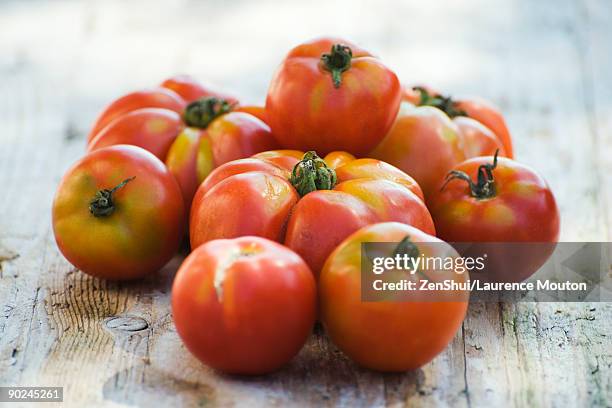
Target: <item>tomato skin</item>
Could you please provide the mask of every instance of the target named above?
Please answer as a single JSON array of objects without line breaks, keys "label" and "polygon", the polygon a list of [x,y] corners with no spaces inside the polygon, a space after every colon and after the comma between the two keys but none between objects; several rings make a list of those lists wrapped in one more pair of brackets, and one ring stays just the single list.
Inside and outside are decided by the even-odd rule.
[{"label": "tomato skin", "polygon": [[274,150],[261,152],[254,155],[253,154],[253,158],[261,159],[267,162],[272,163],[286,170],[291,171],[298,162],[303,158],[304,152],[297,150],[280,150]]},{"label": "tomato skin", "polygon": [[174,92],[168,89],[160,87],[133,92],[125,95],[115,100],[103,110],[94,123],[87,139],[88,144],[92,141],[97,134],[107,125],[120,116],[131,111],[142,108],[161,108],[170,110],[178,113],[182,112],[186,104],[184,100]]},{"label": "tomato skin", "polygon": [[[145,150],[134,146],[116,145],[93,151],[82,158],[64,175],[57,190],[53,204],[53,230],[59,249],[69,262],[82,271],[95,277],[118,280],[135,279],[156,271],[169,261],[176,252],[183,234],[184,209],[180,190],[176,182],[161,161]],[[116,191],[112,198],[116,208],[110,215],[97,217],[90,214],[89,205],[98,190],[113,188],[129,177],[136,177]]]},{"label": "tomato skin", "polygon": [[465,159],[465,154],[462,148],[462,143],[456,126],[446,114],[437,108],[427,106],[417,107],[403,101],[395,123],[385,138],[369,155],[397,167],[414,178],[422,189],[427,200],[452,167]]},{"label": "tomato skin", "polygon": [[266,108],[262,106],[250,105],[237,106],[234,111],[247,113],[252,115],[259,119],[265,123],[268,124],[267,114],[265,109]]},{"label": "tomato skin", "polygon": [[237,104],[238,100],[234,97],[220,92],[215,91],[209,88],[204,86],[192,77],[188,75],[176,75],[165,80],[159,85],[162,87],[173,91],[183,98],[188,103],[189,103],[204,97],[211,97],[211,96],[225,99],[229,101],[233,104]]},{"label": "tomato skin", "polygon": [[[199,188],[194,198],[190,216],[190,235],[191,247],[195,248],[211,240],[222,238],[233,238],[248,235],[255,235],[274,240],[280,241],[284,235],[287,219],[292,208],[299,198],[298,194],[287,180],[277,176],[259,172],[251,172],[232,176],[218,183],[207,192]],[[266,201],[266,197],[274,198]]]},{"label": "tomato skin", "polygon": [[[382,140],[392,124],[398,110],[402,89],[395,74],[367,52],[344,40],[335,38],[321,38],[300,45],[291,50],[277,71],[270,85],[266,101],[267,118],[274,135],[283,147],[305,150],[314,150],[324,155],[337,149],[357,155],[363,155],[372,149]],[[321,59],[321,55],[329,53],[333,44],[344,44],[352,49],[352,58],[349,68],[341,74],[341,83],[336,87],[331,73],[325,69]]]},{"label": "tomato skin", "polygon": [[353,232],[364,226],[377,222],[379,218],[371,208],[360,199],[342,191],[328,190],[319,190],[306,195],[294,206],[288,224],[284,244],[298,253],[306,260],[317,277],[327,257],[333,250],[345,238]]},{"label": "tomato skin", "polygon": [[197,166],[197,154],[201,139],[205,133],[205,130],[192,127],[185,127],[175,138],[165,157],[165,163],[168,169],[175,177],[181,189],[186,207],[186,211],[188,214],[193,197],[198,187]]},{"label": "tomato skin", "polygon": [[[435,231],[432,219],[424,203],[412,190],[419,187],[410,177],[392,166],[379,165],[377,160],[352,160],[337,168],[337,173],[347,178],[330,189],[313,191],[300,198],[294,186],[288,181],[291,171],[287,166],[290,162],[292,168],[305,153],[294,151],[273,151],[257,154],[253,158],[230,162],[215,169],[196,191],[190,218],[190,237],[193,248],[213,239],[228,238],[244,235],[261,236],[284,243],[303,257],[317,276],[325,259],[337,244],[349,234],[361,227],[370,223],[391,220],[410,223],[431,233]],[[329,157],[328,167],[352,156],[338,153]],[[364,170],[352,163],[363,164]]]},{"label": "tomato skin", "polygon": [[[336,169],[336,173],[339,182],[362,178],[367,178],[386,179],[402,185],[406,187],[422,200],[424,200],[424,195],[418,183],[411,177],[397,168],[385,162],[375,159],[364,158],[357,159],[344,163],[344,165]],[[326,156],[326,161],[329,160]]]},{"label": "tomato skin", "polygon": [[98,133],[88,146],[87,150],[92,151],[112,145],[123,144],[135,145],[149,151],[162,161],[166,158],[169,149],[183,126],[180,114],[167,109],[151,108],[144,108],[129,112],[117,118]]},{"label": "tomato skin", "polygon": [[[361,302],[361,259],[360,254],[362,242],[399,242],[408,235],[413,243],[437,243],[432,249],[439,255],[448,251],[458,256],[450,245],[413,227],[395,222],[387,222],[367,226],[355,232],[344,240],[328,258],[319,278],[320,317],[327,333],[331,339],[343,352],[362,366],[379,371],[405,371],[418,368],[430,361],[448,345],[463,321],[467,308],[467,293],[459,293],[456,301],[415,301],[393,302],[389,301]],[[451,273],[455,280],[463,281],[468,277]]]},{"label": "tomato skin", "polygon": [[498,109],[492,103],[480,98],[472,97],[466,98],[457,98],[456,105],[457,108],[465,111],[469,117],[481,123],[492,131],[498,137],[504,148],[505,155],[510,158],[514,157],[513,145],[511,136],[503,116]]},{"label": "tomato skin", "polygon": [[278,369],[294,357],[304,344],[314,325],[316,309],[316,286],[311,271],[297,254],[277,243],[258,237],[241,237],[231,240],[219,240],[211,241],[195,249],[187,258],[178,271],[172,288],[172,312],[177,331],[189,350],[200,360],[213,368],[227,373],[252,375],[269,373]]},{"label": "tomato skin", "polygon": [[269,126],[262,121],[251,115],[243,112],[230,112],[213,121],[207,129],[207,133],[212,149],[212,153],[215,167],[233,160],[251,156],[256,153],[274,149],[278,147],[277,143],[271,135]]},{"label": "tomato skin", "polygon": [[481,123],[469,117],[459,116],[452,119],[457,127],[461,138],[466,158],[473,158],[473,157],[494,155],[497,151],[499,155],[508,157],[505,148],[503,144],[492,131]]}]

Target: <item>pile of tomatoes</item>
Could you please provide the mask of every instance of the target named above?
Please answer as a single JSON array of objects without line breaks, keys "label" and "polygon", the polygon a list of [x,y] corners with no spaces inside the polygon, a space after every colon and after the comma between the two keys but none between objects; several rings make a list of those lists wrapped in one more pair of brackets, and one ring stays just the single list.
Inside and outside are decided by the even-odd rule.
[{"label": "pile of tomatoes", "polygon": [[131,93],[112,102],[95,121],[87,141],[87,154],[64,175],[53,202],[53,229],[59,249],[74,266],[93,277],[121,280],[136,279],[161,269],[176,253],[187,234],[192,251],[177,272],[172,291],[172,311],[178,333],[190,351],[207,365],[228,373],[259,374],[279,369],[300,351],[318,318],[333,342],[351,358],[363,366],[382,371],[405,371],[426,364],[446,347],[462,323],[467,308],[468,294],[448,301],[366,302],[361,299],[361,244],[365,242],[394,242],[414,256],[425,252],[424,243],[436,243],[439,252],[460,256],[448,242],[557,242],[560,216],[548,184],[533,170],[513,160],[512,139],[501,114],[491,104],[476,98],[451,98],[427,87],[403,87],[395,73],[370,53],[345,40],[324,37],[298,46],[289,52],[272,79],[264,107],[241,105],[236,98],[214,91],[185,76],[170,78],[154,88]]}]

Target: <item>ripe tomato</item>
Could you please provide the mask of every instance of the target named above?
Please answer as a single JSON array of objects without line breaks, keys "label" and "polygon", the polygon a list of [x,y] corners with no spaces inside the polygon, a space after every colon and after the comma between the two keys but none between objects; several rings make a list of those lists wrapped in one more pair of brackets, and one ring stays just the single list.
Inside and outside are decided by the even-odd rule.
[{"label": "ripe tomato", "polygon": [[199,247],[190,254],[178,270],[172,289],[172,312],[177,331],[189,350],[204,363],[221,371],[238,374],[264,374],[278,369],[298,353],[312,330],[316,312],[316,286],[314,278],[308,267],[298,255],[280,244],[258,237],[241,237],[230,240],[213,240]]},{"label": "ripe tomato", "polygon": [[103,110],[94,123],[87,139],[88,145],[100,131],[114,120],[124,114],[137,109],[146,108],[161,108],[170,110],[178,113],[182,112],[185,106],[185,101],[177,94],[165,88],[153,88],[130,93],[119,98],[114,101]]},{"label": "ripe tomato", "polygon": [[[344,240],[327,259],[319,279],[320,318],[331,340],[346,354],[358,363],[368,368],[381,371],[403,371],[415,369],[429,362],[448,345],[463,321],[467,308],[468,293],[464,291],[443,291],[406,293],[403,301],[385,300],[382,296],[380,301],[362,301],[362,277],[361,244],[365,242],[399,242],[397,249],[407,244],[417,252],[414,256],[441,257],[459,257],[451,246],[436,238],[408,225],[394,222],[387,222],[367,226],[355,232]],[[426,274],[427,279],[438,280],[449,279],[461,284],[467,280],[466,274],[459,274],[454,271],[423,270],[412,278]],[[394,256],[396,252],[380,255],[387,257]],[[407,274],[400,277],[411,279]]]},{"label": "ripe tomato", "polygon": [[[364,225],[387,220],[405,222],[432,234],[435,230],[430,216],[421,198],[422,193],[417,183],[409,176],[392,166],[373,159],[350,160],[348,153],[331,153],[323,160],[313,152],[274,151],[257,154],[255,158],[232,161],[215,169],[196,191],[190,216],[190,236],[192,248],[214,239],[254,235],[282,242],[302,256],[316,275],[331,251],[348,235]],[[337,164],[348,161],[334,170],[332,163]]]},{"label": "ripe tomato", "polygon": [[402,102],[395,124],[382,142],[370,153],[371,157],[379,159],[396,166],[413,177],[422,188],[426,198],[430,196],[452,166],[464,160],[465,156],[462,144],[455,125],[447,115],[439,109],[428,106],[418,107],[406,102]]},{"label": "ripe tomato", "polygon": [[[92,151],[102,147],[118,144],[133,144],[148,150],[165,162],[178,181],[182,191],[187,208],[189,208],[197,186],[213,168],[228,161],[249,156],[255,153],[277,147],[277,143],[271,135],[269,126],[253,115],[243,112],[232,112],[238,102],[230,97],[222,99],[190,78],[182,76],[166,80],[158,93],[137,92],[124,97],[111,104],[99,118],[93,129],[97,129],[102,123],[106,124],[89,141],[88,150]],[[173,96],[172,100],[182,101],[178,107],[145,108],[159,95]],[[201,98],[186,105],[182,98],[171,89],[175,89],[188,100],[197,97]]]},{"label": "ripe tomato", "polygon": [[204,86],[193,78],[187,75],[177,75],[163,81],[160,86],[172,90],[188,103],[190,103],[205,97],[215,97],[219,99],[223,99],[233,104],[237,104],[238,100],[232,96],[216,91]]},{"label": "ripe tomato", "polygon": [[183,236],[184,208],[180,190],[174,178],[160,160],[150,153],[136,146],[118,145],[100,149],[88,154],[73,166],[64,176],[58,188],[53,204],[53,229],[58,247],[69,262],[82,271],[95,277],[122,280],[138,278],[161,268],[175,253]]},{"label": "ripe tomato", "polygon": [[183,126],[180,114],[171,110],[156,108],[141,108],[127,113],[119,117],[110,125],[101,130],[88,145],[88,152],[112,145],[123,144],[135,145],[149,151],[161,160],[165,160],[169,150]]},{"label": "ripe tomato", "polygon": [[324,154],[337,150],[344,150],[353,154],[361,155],[368,152],[381,141],[391,126],[398,110],[402,90],[395,74],[369,53],[346,41],[334,38],[322,38],[298,46],[291,50],[277,71],[269,88],[266,103],[267,118],[274,135],[284,148],[312,149]]},{"label": "ripe tomato", "polygon": [[[403,95],[403,99],[417,106],[432,106],[437,107],[449,115],[462,129],[462,133],[468,132],[477,133],[478,138],[469,137],[470,140],[465,143],[467,150],[467,158],[485,155],[493,155],[498,148],[502,156],[513,158],[513,147],[511,137],[503,116],[493,104],[481,98],[475,97],[446,97],[429,87],[421,86],[417,86],[410,88],[406,88]],[[492,141],[478,139],[497,139],[495,146],[480,146],[480,150],[470,149],[469,143],[477,142],[477,145],[484,143],[491,145]]]},{"label": "ripe tomato", "polygon": [[[446,181],[430,200],[430,207],[439,237],[449,242],[486,242],[509,243],[526,242],[553,243],[558,240],[560,224],[559,213],[554,196],[544,179],[528,167],[507,158],[479,157],[468,160],[455,167],[449,174]],[[497,274],[498,280],[514,281],[523,279],[538,269],[548,257],[555,245],[538,245],[533,255],[517,254],[512,245],[496,248],[497,256],[492,262],[499,266]]]},{"label": "ripe tomato", "polygon": [[494,132],[476,119],[467,116],[450,97],[444,97],[429,88],[423,87],[415,87],[404,90],[402,105],[393,127],[385,138],[369,155],[395,165],[415,178],[425,192],[425,196],[429,197],[450,169],[467,158],[493,154],[497,151],[506,156],[504,144]]}]

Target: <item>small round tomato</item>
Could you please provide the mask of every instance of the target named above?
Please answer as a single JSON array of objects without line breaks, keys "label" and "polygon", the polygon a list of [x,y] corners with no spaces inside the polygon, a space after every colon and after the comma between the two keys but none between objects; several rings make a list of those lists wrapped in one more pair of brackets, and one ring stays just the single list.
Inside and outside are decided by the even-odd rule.
[{"label": "small round tomato", "polygon": [[199,360],[217,370],[235,374],[262,374],[271,372],[281,367],[293,358],[303,346],[313,327],[316,313],[316,285],[312,273],[302,259],[291,250],[279,244],[263,238],[246,236],[230,240],[213,240],[199,247],[190,254],[178,270],[172,289],[172,312],[177,331],[187,347]]},{"label": "small round tomato", "polygon": [[88,145],[101,130],[115,119],[127,113],[137,109],[146,108],[161,108],[170,110],[178,113],[182,112],[186,104],[184,100],[174,92],[165,88],[158,88],[148,89],[130,93],[119,98],[114,101],[103,110],[94,123],[87,139]]},{"label": "small round tomato", "polygon": [[[402,301],[388,300],[383,296],[377,301],[362,301],[362,294],[367,288],[362,288],[362,282],[368,282],[362,276],[362,243],[371,242],[397,243],[389,253],[381,253],[380,257],[393,257],[401,251],[406,251],[413,257],[426,257],[447,259],[460,257],[455,250],[448,244],[415,228],[397,222],[387,222],[367,226],[355,232],[344,240],[333,252],[326,261],[319,279],[320,317],[327,332],[334,344],[356,362],[368,368],[381,371],[403,371],[415,369],[429,362],[447,346],[461,325],[466,313],[469,295],[467,291],[456,290],[416,291],[403,294]],[[451,280],[459,284],[467,282],[467,274],[456,270],[439,270],[431,268],[419,270],[417,274],[411,275],[405,271],[389,271],[384,273],[399,273],[398,279],[415,280],[417,289],[423,276],[428,280],[435,281]]]},{"label": "small round tomato", "polygon": [[[439,237],[449,242],[480,242],[513,243],[524,242],[553,243],[558,240],[560,225],[559,211],[553,194],[545,180],[532,169],[513,160],[495,155],[470,159],[458,165],[449,173],[446,181],[430,200],[430,207]],[[496,273],[499,278],[508,281],[521,280],[537,270],[549,256],[554,246],[539,244],[537,253],[529,256],[519,253],[510,245],[497,247],[496,265],[501,265]],[[522,265],[523,260],[529,264]]]},{"label": "small round tomato", "polygon": [[213,239],[255,235],[281,242],[301,255],[317,276],[327,256],[347,236],[359,228],[379,221],[396,221],[408,223],[429,233],[435,233],[432,220],[422,199],[422,192],[415,181],[397,168],[373,159],[356,159],[348,153],[332,152],[322,160],[313,152],[303,153],[289,150],[258,153],[255,158],[232,161],[216,168],[200,186],[195,195],[190,216],[190,237],[192,249]]},{"label": "small round tomato", "polygon": [[176,252],[183,234],[184,210],[181,192],[174,178],[161,161],[145,150],[134,146],[118,145],[100,149],[88,154],[73,166],[64,176],[58,188],[53,204],[53,229],[56,241],[61,252],[75,267],[95,277],[120,280],[134,279],[156,271],[169,261]]},{"label": "small round tomato", "polygon": [[382,140],[392,124],[398,109],[402,90],[396,75],[376,58],[353,44],[340,39],[322,38],[298,46],[291,50],[276,73],[269,88],[266,103],[267,118],[273,134],[284,148],[312,149],[324,154],[337,150],[343,150],[353,154],[361,155],[371,150]]}]

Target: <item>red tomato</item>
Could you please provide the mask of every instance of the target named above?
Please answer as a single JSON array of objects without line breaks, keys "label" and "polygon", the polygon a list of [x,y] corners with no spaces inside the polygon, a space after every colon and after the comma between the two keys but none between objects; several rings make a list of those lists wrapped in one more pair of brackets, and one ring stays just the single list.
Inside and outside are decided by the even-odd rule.
[{"label": "red tomato", "polygon": [[444,97],[429,87],[415,87],[404,90],[402,105],[394,125],[383,141],[370,154],[371,156],[391,163],[414,177],[424,190],[426,198],[430,196],[450,169],[467,158],[493,154],[498,150],[502,155],[506,155],[503,141],[492,130],[476,119],[466,115],[450,97]]},{"label": "red tomato", "polygon": [[402,102],[395,124],[381,143],[370,153],[371,157],[379,159],[398,167],[416,180],[428,199],[450,168],[465,159],[465,153],[455,125],[449,117],[439,109],[429,106],[417,107],[407,102]]},{"label": "red tomato", "polygon": [[[499,110],[490,103],[481,98],[470,97],[460,98],[446,97],[429,87],[423,86],[415,86],[404,91],[403,99],[417,106],[434,106],[444,111],[459,126],[459,130],[463,137],[468,139],[463,142],[466,149],[466,159],[483,155],[492,155],[498,150],[502,156],[513,158],[512,140],[504,119]],[[465,135],[466,132],[471,134]]]},{"label": "red tomato", "polygon": [[161,108],[170,110],[178,113],[182,112],[185,106],[185,101],[178,95],[172,91],[164,88],[155,88],[133,92],[123,96],[117,99],[105,108],[95,121],[89,134],[87,139],[88,145],[101,130],[115,119],[131,111],[142,108]]},{"label": "red tomato", "polygon": [[[450,242],[535,242],[544,243],[558,241],[560,224],[559,213],[554,196],[546,182],[534,171],[528,167],[510,159],[487,156],[470,159],[458,165],[450,172],[446,182],[430,200],[430,207],[439,237]],[[535,271],[548,257],[554,246],[538,246],[545,249],[537,254],[529,257],[514,253],[512,246],[507,246],[508,254],[498,254],[496,262],[508,261],[497,276],[507,280],[521,280]],[[520,261],[529,259],[529,266],[521,266]]]},{"label": "red tomato", "polygon": [[[303,160],[296,162],[296,151],[277,151],[257,154],[258,158],[233,161],[215,169],[196,191],[190,217],[190,236],[192,248],[214,239],[253,235],[260,236],[284,243],[303,257],[317,276],[328,254],[348,235],[364,225],[389,220],[405,222],[433,234],[435,230],[430,216],[421,198],[421,190],[413,179],[392,166],[372,159],[363,159],[350,161],[334,170],[329,161],[336,163],[341,156],[346,160],[353,156],[336,152],[322,160],[313,152],[299,153]],[[338,183],[337,173],[342,177]]]},{"label": "red tomato", "polygon": [[91,151],[117,144],[127,144],[141,147],[149,151],[161,160],[165,160],[169,150],[175,139],[184,126],[179,114],[168,109],[152,108],[142,108],[126,113],[112,122],[98,133],[88,146],[87,150]]},{"label": "red tomato", "polygon": [[284,148],[312,149],[324,154],[337,150],[344,150],[353,154],[361,155],[371,150],[382,140],[392,124],[398,110],[402,89],[395,74],[369,53],[346,41],[334,38],[322,38],[298,46],[291,50],[276,73],[269,88],[266,103],[267,118],[274,135]]},{"label": "red tomato", "polygon": [[[320,317],[331,340],[346,354],[358,363],[368,368],[381,371],[403,371],[415,369],[429,362],[449,344],[463,321],[467,308],[468,293],[464,291],[445,291],[408,293],[403,301],[386,300],[362,302],[362,275],[361,244],[365,242],[388,242],[407,243],[421,255],[429,257],[458,257],[457,253],[446,243],[417,229],[401,223],[388,222],[367,226],[355,232],[344,240],[328,258],[319,278]],[[423,270],[411,278],[427,275],[428,280],[442,280],[449,279],[461,284],[467,280],[467,274],[460,274],[455,271]],[[394,256],[395,252],[380,256]],[[408,275],[400,277],[411,279]],[[447,300],[441,301],[442,296]]]},{"label": "red tomato", "polygon": [[313,327],[316,311],[316,286],[312,273],[302,259],[292,251],[277,243],[258,237],[242,237],[231,240],[213,240],[199,247],[190,254],[178,270],[172,289],[172,312],[177,331],[189,350],[204,363],[218,370],[236,374],[263,374],[276,370],[293,358],[303,346]]},{"label": "red tomato", "polygon": [[[204,97],[188,104],[181,102],[179,109],[141,108],[149,105],[157,93],[137,92],[120,99],[109,106],[101,116],[97,123],[105,122],[110,115],[113,119],[97,133],[89,142],[88,150],[92,151],[98,148],[118,144],[133,144],[148,150],[164,161],[179,183],[188,210],[197,186],[213,168],[228,161],[250,156],[258,152],[277,148],[277,143],[270,133],[269,126],[251,114],[240,112],[232,112],[238,102],[234,99],[222,99],[190,78],[186,77],[175,77],[163,82],[163,86],[175,89],[188,99],[198,96]],[[183,100],[170,89],[160,88],[160,95],[174,95],[175,100]]]},{"label": "red tomato", "polygon": [[53,229],[58,247],[69,262],[82,271],[95,277],[122,280],[138,278],[157,270],[167,263],[176,252],[183,234],[184,208],[180,190],[174,178],[161,161],[147,151],[134,146],[118,145],[97,150],[88,154],[73,166],[64,176],[58,188],[53,205]]},{"label": "red tomato", "polygon": [[229,101],[232,104],[237,104],[239,100],[229,95],[215,91],[207,87],[205,87],[200,83],[190,76],[186,75],[177,75],[163,81],[160,86],[172,90],[183,98],[186,102],[190,103],[205,97],[215,97]]}]

